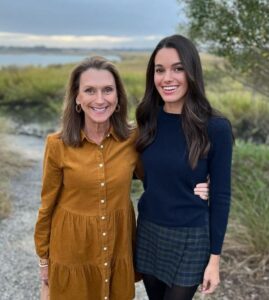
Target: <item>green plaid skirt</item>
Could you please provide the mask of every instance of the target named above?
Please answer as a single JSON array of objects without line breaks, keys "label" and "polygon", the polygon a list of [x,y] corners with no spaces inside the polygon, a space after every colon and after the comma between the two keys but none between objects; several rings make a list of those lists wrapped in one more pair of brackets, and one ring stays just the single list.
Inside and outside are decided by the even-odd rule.
[{"label": "green plaid skirt", "polygon": [[204,271],[209,259],[210,251],[209,231],[208,226],[202,227],[164,227],[139,218],[138,222],[136,242],[135,261],[136,271],[143,274],[153,275],[158,279],[170,286],[174,285],[181,286],[193,286],[202,283]]}]

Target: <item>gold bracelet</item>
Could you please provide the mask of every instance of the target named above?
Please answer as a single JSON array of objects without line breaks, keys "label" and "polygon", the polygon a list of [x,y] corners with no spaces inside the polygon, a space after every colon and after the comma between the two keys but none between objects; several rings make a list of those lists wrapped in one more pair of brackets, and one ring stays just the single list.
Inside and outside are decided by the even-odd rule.
[{"label": "gold bracelet", "polygon": [[42,267],[47,267],[48,265],[48,260],[46,259],[39,259],[39,265],[42,269]]}]

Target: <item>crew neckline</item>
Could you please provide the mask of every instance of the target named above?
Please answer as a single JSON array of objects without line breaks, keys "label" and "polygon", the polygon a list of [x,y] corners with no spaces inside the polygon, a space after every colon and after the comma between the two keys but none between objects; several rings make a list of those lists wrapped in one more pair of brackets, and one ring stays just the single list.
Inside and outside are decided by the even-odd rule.
[{"label": "crew neckline", "polygon": [[164,110],[164,106],[161,106],[160,108],[160,112],[163,113],[161,114],[169,118],[174,118],[176,119],[181,118],[182,114],[183,113],[173,113],[167,112]]}]

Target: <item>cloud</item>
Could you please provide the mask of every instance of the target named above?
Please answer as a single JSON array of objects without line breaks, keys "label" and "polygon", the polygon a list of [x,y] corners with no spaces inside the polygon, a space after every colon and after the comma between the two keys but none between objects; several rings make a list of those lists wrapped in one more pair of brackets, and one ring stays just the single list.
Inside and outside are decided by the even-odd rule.
[{"label": "cloud", "polygon": [[151,1],[139,0],[134,1],[128,0],[48,0],[44,1],[30,0],[13,1],[9,0],[0,0],[0,27],[3,32],[16,32],[41,35],[110,35],[117,36],[122,35],[126,36],[153,35],[165,35],[174,32],[180,17],[178,13],[181,11],[177,0],[168,0],[170,1],[158,0]]},{"label": "cloud", "polygon": [[154,47],[157,42],[163,37],[158,35],[138,36],[122,36],[100,35],[41,35],[21,33],[0,32],[0,46],[24,46],[28,47],[37,46],[41,46],[61,48],[126,48],[130,47],[135,48],[148,48]]}]

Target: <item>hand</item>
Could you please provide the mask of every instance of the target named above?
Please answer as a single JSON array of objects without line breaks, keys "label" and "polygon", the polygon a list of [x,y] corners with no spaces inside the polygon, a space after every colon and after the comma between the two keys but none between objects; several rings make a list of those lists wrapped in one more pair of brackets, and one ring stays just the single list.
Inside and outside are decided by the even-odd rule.
[{"label": "hand", "polygon": [[210,258],[209,262],[205,270],[204,275],[203,282],[201,288],[201,292],[204,294],[209,294],[213,293],[220,282],[219,271],[219,264],[220,256],[218,255],[214,255],[212,254]]},{"label": "hand", "polygon": [[205,183],[198,183],[194,189],[194,194],[197,195],[204,200],[208,200],[209,194],[209,183],[207,182]]},{"label": "hand", "polygon": [[48,286],[48,266],[44,267],[40,267],[40,278],[42,282],[43,283]]}]

